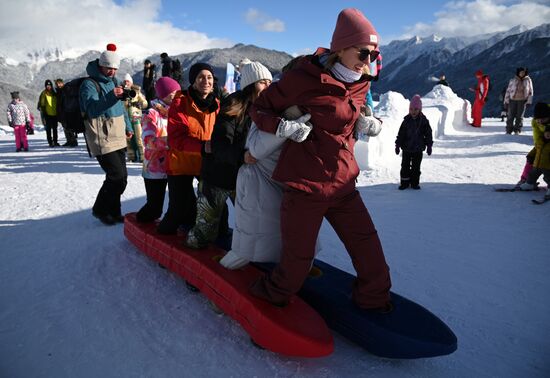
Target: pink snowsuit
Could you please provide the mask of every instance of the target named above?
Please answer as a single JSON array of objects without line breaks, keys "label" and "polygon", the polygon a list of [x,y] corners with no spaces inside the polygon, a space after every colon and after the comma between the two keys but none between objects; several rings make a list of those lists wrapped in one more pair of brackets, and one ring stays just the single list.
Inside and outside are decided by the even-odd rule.
[{"label": "pink snowsuit", "polygon": [[30,121],[30,113],[27,106],[19,99],[15,99],[8,105],[7,112],[7,116],[9,125],[14,128],[15,141],[16,145],[16,151],[19,152],[23,148],[25,151],[28,150],[28,143],[26,131],[26,123]]}]

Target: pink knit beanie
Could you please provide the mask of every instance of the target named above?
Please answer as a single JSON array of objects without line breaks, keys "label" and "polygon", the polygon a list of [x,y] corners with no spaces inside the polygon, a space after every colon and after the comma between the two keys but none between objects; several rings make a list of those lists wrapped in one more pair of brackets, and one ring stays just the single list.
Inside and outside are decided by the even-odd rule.
[{"label": "pink knit beanie", "polygon": [[358,9],[352,8],[346,8],[340,12],[333,34],[330,49],[333,53],[355,45],[379,45],[379,38],[375,29],[368,19]]},{"label": "pink knit beanie", "polygon": [[182,90],[180,84],[175,80],[169,77],[161,77],[156,81],[155,85],[155,89],[157,96],[157,98],[162,99],[166,97],[171,93],[178,90]]},{"label": "pink knit beanie", "polygon": [[420,95],[416,94],[417,95],[414,95],[410,101],[410,107],[409,107],[411,110],[414,109],[422,110],[422,103]]}]

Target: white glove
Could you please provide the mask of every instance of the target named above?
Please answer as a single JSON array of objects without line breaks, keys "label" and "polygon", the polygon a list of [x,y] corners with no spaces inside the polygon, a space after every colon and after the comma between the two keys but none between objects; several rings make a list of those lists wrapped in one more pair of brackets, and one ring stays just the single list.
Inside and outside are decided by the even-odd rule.
[{"label": "white glove", "polygon": [[373,116],[365,116],[360,114],[355,124],[356,130],[359,133],[361,133],[371,137],[377,136],[380,132],[382,127],[381,128],[382,122]]},{"label": "white glove", "polygon": [[306,139],[313,127],[311,123],[307,122],[311,117],[310,113],[306,113],[295,120],[287,120],[282,118],[278,126],[277,130],[276,135],[281,138],[286,138],[290,139],[299,143],[304,141]]}]

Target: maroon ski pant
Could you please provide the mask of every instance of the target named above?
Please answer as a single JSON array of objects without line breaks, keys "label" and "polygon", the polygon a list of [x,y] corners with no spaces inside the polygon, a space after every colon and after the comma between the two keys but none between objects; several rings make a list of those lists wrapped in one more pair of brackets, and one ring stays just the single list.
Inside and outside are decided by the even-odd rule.
[{"label": "maroon ski pant", "polygon": [[251,289],[253,294],[274,304],[283,305],[287,303],[292,295],[298,292],[306,279],[312,265],[317,237],[324,217],[328,220],[343,243],[351,259],[357,274],[351,297],[360,308],[383,308],[390,300],[389,292],[391,285],[389,270],[385,260],[381,244],[371,218],[357,190],[339,199],[320,199],[301,191],[288,190],[284,193],[281,210],[282,254],[280,262],[269,275],[255,283]]}]

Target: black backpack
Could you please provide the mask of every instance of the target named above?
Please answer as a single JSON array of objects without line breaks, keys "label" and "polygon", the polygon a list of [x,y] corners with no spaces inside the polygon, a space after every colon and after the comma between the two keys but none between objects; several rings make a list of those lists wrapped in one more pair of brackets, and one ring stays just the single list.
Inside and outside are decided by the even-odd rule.
[{"label": "black backpack", "polygon": [[79,93],[81,84],[87,79],[91,80],[95,85],[100,94],[100,87],[96,81],[88,77],[81,77],[70,81],[64,85],[62,95],[62,107],[65,114],[65,127],[77,133],[83,133],[85,129],[84,121],[85,117],[80,108]]}]

